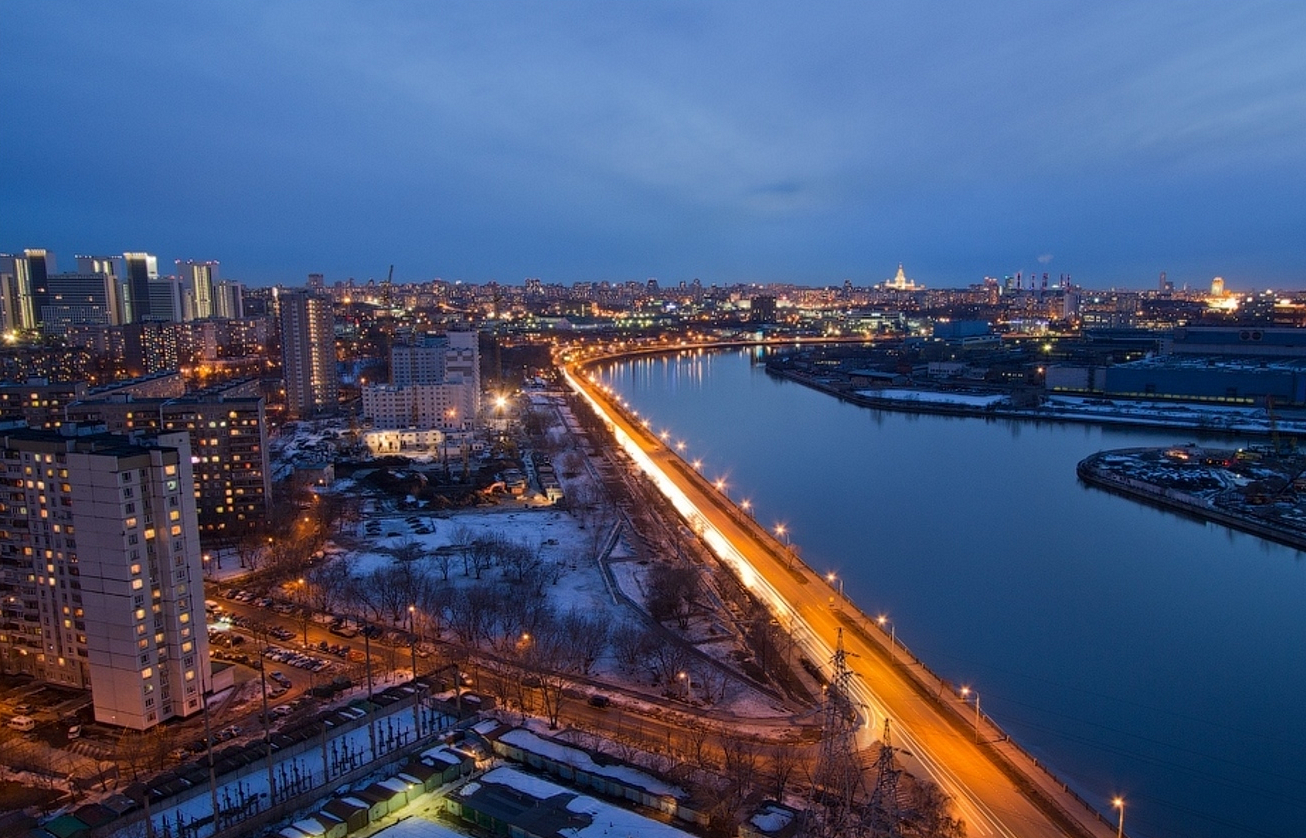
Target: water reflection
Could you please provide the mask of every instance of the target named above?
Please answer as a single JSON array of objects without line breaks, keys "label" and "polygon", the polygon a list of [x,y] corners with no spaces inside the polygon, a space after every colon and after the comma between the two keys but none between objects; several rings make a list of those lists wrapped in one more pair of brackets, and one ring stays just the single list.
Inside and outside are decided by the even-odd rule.
[{"label": "water reflection", "polygon": [[1112,794],[1125,791],[1131,801],[1131,836],[1297,835],[1306,819],[1306,715],[1301,712],[1306,689],[1306,566],[1294,550],[1083,486],[1074,474],[1077,461],[1100,449],[1204,441],[1188,432],[1135,431],[1075,424],[1031,423],[868,411],[769,375],[756,362],[766,353],[753,349],[650,358],[604,367],[600,375],[704,462],[705,474],[730,474],[731,492],[749,499],[759,521],[783,521],[806,560],[819,570],[837,569],[849,596],[870,614],[893,614],[896,636],[947,677],[982,691],[985,710],[1105,812]]}]

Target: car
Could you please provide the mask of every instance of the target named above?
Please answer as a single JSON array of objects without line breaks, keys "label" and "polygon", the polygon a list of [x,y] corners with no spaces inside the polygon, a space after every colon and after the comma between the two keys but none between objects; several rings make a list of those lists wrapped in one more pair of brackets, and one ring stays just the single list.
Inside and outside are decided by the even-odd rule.
[{"label": "car", "polygon": [[14,710],[15,714],[21,716],[29,715],[33,712],[33,708],[30,704],[23,702],[15,705]]},{"label": "car", "polygon": [[67,730],[67,739],[72,740],[80,738],[82,730],[82,726],[79,724],[73,724]]},{"label": "car", "polygon": [[588,702],[590,705],[596,708],[603,709],[609,707],[611,703],[611,700],[608,696],[596,694],[589,697]]}]

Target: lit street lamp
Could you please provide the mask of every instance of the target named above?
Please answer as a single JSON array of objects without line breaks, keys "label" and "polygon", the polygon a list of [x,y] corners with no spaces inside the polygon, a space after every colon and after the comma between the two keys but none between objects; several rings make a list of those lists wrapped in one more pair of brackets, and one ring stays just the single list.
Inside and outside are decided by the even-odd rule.
[{"label": "lit street lamp", "polygon": [[1117,796],[1112,801],[1112,806],[1119,809],[1117,838],[1123,838],[1123,826],[1125,807],[1125,802],[1122,798]]},{"label": "lit street lamp", "polygon": [[877,618],[877,622],[883,630],[887,623],[891,638],[891,648],[896,646],[895,627],[892,621],[888,620],[887,615],[879,615]]},{"label": "lit street lamp", "polygon": [[966,697],[973,694],[975,699],[975,742],[980,742],[980,697],[977,691],[973,690],[967,686],[963,686],[960,691],[964,702]]},{"label": "lit street lamp", "polygon": [[826,580],[833,586],[837,584],[838,595],[843,598],[843,579],[833,572],[832,571],[827,573]]},{"label": "lit street lamp", "polygon": [[745,513],[751,517],[752,511],[752,506],[751,501],[747,499],[743,499],[740,503],[740,507]]}]

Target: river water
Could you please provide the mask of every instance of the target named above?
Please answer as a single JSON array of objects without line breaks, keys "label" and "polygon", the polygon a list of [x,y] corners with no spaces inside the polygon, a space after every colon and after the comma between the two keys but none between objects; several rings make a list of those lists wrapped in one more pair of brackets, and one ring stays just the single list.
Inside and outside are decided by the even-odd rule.
[{"label": "river water", "polygon": [[667,429],[710,478],[724,477],[731,499],[749,499],[760,522],[785,525],[809,565],[839,574],[848,595],[867,613],[888,616],[899,639],[941,676],[979,692],[982,709],[1089,801],[1114,818],[1109,801],[1117,793],[1127,799],[1126,832],[1134,836],[1306,836],[1306,563],[1297,551],[1086,487],[1076,479],[1075,464],[1096,450],[1198,441],[1233,448],[1233,440],[1202,440],[1187,432],[1122,431],[1073,424],[1042,424],[874,412],[765,374],[759,349],[637,359],[606,366],[599,373],[660,430]]}]

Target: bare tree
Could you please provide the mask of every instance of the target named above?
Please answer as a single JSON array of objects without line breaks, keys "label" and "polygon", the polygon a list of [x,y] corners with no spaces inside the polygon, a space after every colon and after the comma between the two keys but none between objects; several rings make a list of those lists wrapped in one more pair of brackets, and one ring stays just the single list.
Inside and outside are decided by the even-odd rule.
[{"label": "bare tree", "polygon": [[799,764],[799,751],[793,744],[780,742],[769,745],[766,749],[769,787],[768,794],[777,801],[783,800],[786,791]]},{"label": "bare tree", "polygon": [[561,615],[559,620],[563,641],[567,646],[566,653],[570,663],[582,674],[588,676],[607,647],[612,630],[612,617],[608,611],[584,611],[574,607]]},{"label": "bare tree", "polygon": [[332,614],[347,591],[351,573],[348,565],[344,561],[335,560],[321,564],[311,569],[306,576],[308,603],[311,608],[322,614]]},{"label": "bare tree", "polygon": [[475,539],[475,535],[471,528],[462,523],[455,527],[450,535],[450,547],[458,551],[463,563],[464,576],[470,576],[472,572],[472,562],[471,558],[472,544]]},{"label": "bare tree", "polygon": [[648,576],[647,604],[651,615],[660,622],[673,618],[682,631],[687,629],[701,591],[701,580],[695,568],[687,562],[663,563],[654,564]]},{"label": "bare tree", "polygon": [[618,666],[626,673],[632,675],[646,668],[646,662],[652,650],[660,641],[645,626],[628,623],[622,623],[612,630],[610,640]]},{"label": "bare tree", "polygon": [[448,581],[452,570],[455,553],[453,547],[439,548],[429,555],[429,560],[439,572],[443,581]]},{"label": "bare tree", "polygon": [[505,573],[511,580],[520,584],[532,578],[539,582],[539,571],[542,565],[541,553],[539,544],[532,544],[526,541],[519,542],[509,542],[502,545],[500,552],[500,561]]}]

